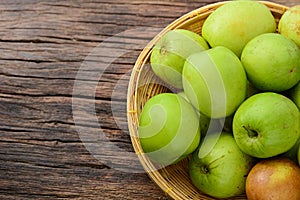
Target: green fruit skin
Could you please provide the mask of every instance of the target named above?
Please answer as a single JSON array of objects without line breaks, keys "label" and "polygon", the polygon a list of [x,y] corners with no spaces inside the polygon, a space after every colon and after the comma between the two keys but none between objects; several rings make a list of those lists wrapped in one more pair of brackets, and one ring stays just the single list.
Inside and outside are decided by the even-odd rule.
[{"label": "green fruit skin", "polygon": [[234,52],[239,58],[245,45],[253,38],[261,34],[275,32],[276,28],[275,20],[270,11],[266,6],[259,2],[253,1],[230,1],[215,10],[205,21],[203,25],[202,32],[203,37],[205,38],[212,47],[219,46],[224,46],[228,48]]},{"label": "green fruit skin", "polygon": [[300,82],[298,82],[298,84],[291,89],[290,93],[290,97],[298,107],[300,110]]},{"label": "green fruit skin", "polygon": [[287,151],[295,144],[300,135],[300,116],[298,108],[291,100],[284,96],[273,92],[266,92],[254,95],[244,101],[235,113],[233,121],[233,132],[235,140],[242,151],[254,157],[262,158],[266,158],[278,155]]},{"label": "green fruit skin", "polygon": [[245,47],[241,56],[241,60],[244,67],[246,71],[248,79],[257,89],[264,91],[268,91],[279,92],[287,90],[291,88],[299,82],[300,78],[300,50],[294,42],[282,35],[275,33],[266,33],[258,36],[251,40]]},{"label": "green fruit skin", "polygon": [[[203,192],[211,196],[218,198],[226,198],[235,196],[241,194],[245,191],[245,185],[246,177],[254,163],[254,159],[241,151],[237,145],[233,137],[230,133],[223,132],[219,137],[217,142],[209,154],[201,158],[198,155],[198,151],[194,152],[191,160],[190,161],[189,173],[192,181],[195,186]],[[216,139],[214,135],[212,135],[212,140]]]},{"label": "green fruit skin", "polygon": [[279,22],[278,29],[279,33],[291,39],[292,40],[300,47],[300,5],[295,5],[297,6],[290,7],[282,16]]},{"label": "green fruit skin", "polygon": [[181,74],[184,63],[187,57],[192,54],[198,52],[205,50],[209,48],[207,42],[199,35],[191,31],[186,30],[182,29],[176,29],[168,32],[164,35],[161,38],[154,47],[150,57],[150,62],[152,69],[157,76],[170,85],[177,88],[182,88]]},{"label": "green fruit skin", "polygon": [[195,150],[198,146],[200,141],[199,120],[194,108],[183,98],[179,95],[168,93],[161,94],[158,94],[147,101],[142,111],[140,116],[138,132],[140,139],[141,145],[145,153],[156,163],[161,164],[166,166],[177,162],[184,158]]},{"label": "green fruit skin", "polygon": [[223,118],[232,114],[242,102],[245,99],[247,91],[247,78],[243,67],[237,56],[227,48],[219,46],[199,53],[196,53],[190,56],[185,63],[182,74],[183,78],[182,80],[184,91],[193,106],[209,118]]}]

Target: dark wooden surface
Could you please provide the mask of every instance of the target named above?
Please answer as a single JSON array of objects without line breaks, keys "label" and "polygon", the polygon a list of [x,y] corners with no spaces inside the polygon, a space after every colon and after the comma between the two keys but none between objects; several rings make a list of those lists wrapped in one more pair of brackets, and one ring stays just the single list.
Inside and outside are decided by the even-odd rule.
[{"label": "dark wooden surface", "polygon": [[[140,166],[133,152],[126,122],[126,95],[130,71],[140,51],[153,37],[160,30],[175,19],[194,9],[215,1],[205,0],[166,0],[162,1],[120,0],[111,1],[105,0],[0,0],[0,199],[31,199],[35,198],[46,199],[62,198],[89,199],[167,199],[166,194],[152,182],[146,174],[138,170]],[[289,6],[296,5],[299,0],[275,0],[275,2]],[[95,105],[96,121],[89,109],[90,105]],[[115,149],[108,147],[104,144],[114,145]]]}]

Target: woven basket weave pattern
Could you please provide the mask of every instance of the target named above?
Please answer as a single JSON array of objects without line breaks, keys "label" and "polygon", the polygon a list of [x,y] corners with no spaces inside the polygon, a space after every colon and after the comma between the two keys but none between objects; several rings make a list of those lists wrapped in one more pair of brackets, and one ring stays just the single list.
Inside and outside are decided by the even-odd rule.
[{"label": "woven basket weave pattern", "polygon": [[[158,78],[154,74],[149,63],[149,59],[152,48],[162,35],[166,33],[167,31],[180,28],[190,30],[199,34],[201,33],[202,26],[205,20],[214,10],[227,2],[219,2],[202,7],[192,11],[181,17],[170,24],[149,43],[140,54],[133,69],[128,89],[127,105],[128,113],[128,125],[133,147],[142,165],[153,181],[167,194],[174,199],[202,199],[204,200],[215,199],[204,194],[192,185],[188,172],[188,164],[189,158],[185,159],[177,164],[173,165],[157,170],[158,169],[147,157],[143,152],[138,136],[138,122],[141,111],[146,102],[152,97],[157,94],[170,91],[169,87],[166,87],[164,83]],[[270,9],[277,23],[282,15],[289,7],[265,1],[260,1]],[[241,195],[230,199],[246,199],[245,195]]]}]

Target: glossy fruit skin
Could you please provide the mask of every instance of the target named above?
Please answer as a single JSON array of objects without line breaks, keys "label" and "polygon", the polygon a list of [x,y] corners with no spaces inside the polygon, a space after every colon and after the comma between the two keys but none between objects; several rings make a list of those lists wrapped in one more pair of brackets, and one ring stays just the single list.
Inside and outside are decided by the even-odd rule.
[{"label": "glossy fruit skin", "polygon": [[298,108],[291,100],[284,96],[273,92],[266,92],[254,95],[244,101],[235,113],[233,121],[233,132],[235,140],[242,151],[254,157],[262,158],[266,158],[278,155],[287,151],[295,144],[300,135],[300,116]]},{"label": "glossy fruit skin", "polygon": [[250,200],[298,200],[300,199],[300,168],[292,161],[286,158],[273,158],[263,160],[258,163],[253,167],[248,175],[246,182],[246,191],[247,199]]},{"label": "glossy fruit skin", "polygon": [[217,198],[226,198],[235,196],[241,194],[245,191],[245,185],[246,177],[248,173],[253,165],[254,161],[251,157],[245,154],[240,150],[235,141],[231,133],[223,132],[218,139],[219,133],[210,134],[207,143],[209,145],[214,143],[213,141],[217,139],[217,142],[209,153],[203,157],[200,155],[198,151],[194,151],[190,164],[189,173],[192,181],[195,186],[204,193]]},{"label": "glossy fruit skin", "polygon": [[203,37],[205,38],[212,47],[219,46],[224,46],[232,50],[239,58],[245,45],[253,38],[261,34],[275,32],[276,28],[275,20],[270,11],[266,6],[259,2],[253,1],[230,1],[215,10],[206,20],[203,25],[202,32]]},{"label": "glossy fruit skin", "polygon": [[291,39],[292,40],[300,47],[300,5],[296,5],[289,8],[282,16],[279,22],[278,29],[279,33]]},{"label": "glossy fruit skin", "polygon": [[188,56],[194,53],[202,51],[208,49],[208,45],[206,41],[199,35],[191,31],[186,30],[182,29],[176,29],[168,32],[162,36],[154,47],[150,57],[150,63],[153,71],[157,76],[170,85],[176,88],[182,88],[182,84],[181,75],[183,66],[185,61]]},{"label": "glossy fruit skin", "polygon": [[247,89],[247,78],[243,67],[237,56],[227,48],[219,46],[202,52],[193,54],[187,58],[182,72],[183,78],[182,80],[184,91],[193,106],[199,110],[203,114],[211,118],[223,118],[229,116],[233,113],[246,97]]},{"label": "glossy fruit skin", "polygon": [[179,95],[170,93],[162,93],[150,98],[146,103],[140,115],[138,132],[140,139],[141,145],[144,151],[155,163],[167,166],[168,165],[176,163],[194,151],[198,147],[200,140],[199,119],[194,109],[184,98]]},{"label": "glossy fruit skin", "polygon": [[282,35],[275,33],[268,33],[257,36],[253,39],[247,44],[243,50],[241,57],[241,61],[246,71],[248,79],[258,90],[266,91],[281,92],[289,89],[296,85],[300,79],[300,50],[295,43],[286,37]]}]

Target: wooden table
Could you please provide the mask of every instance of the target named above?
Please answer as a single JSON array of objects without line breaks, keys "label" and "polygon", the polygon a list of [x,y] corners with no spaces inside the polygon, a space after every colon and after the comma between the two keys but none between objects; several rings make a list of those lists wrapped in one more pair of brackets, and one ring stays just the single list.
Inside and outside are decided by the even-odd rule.
[{"label": "wooden table", "polygon": [[[126,94],[131,70],[140,51],[161,29],[178,17],[194,9],[215,1],[205,0],[199,1],[166,0],[162,1],[120,0],[111,1],[105,0],[1,0],[0,5],[0,132],[0,199],[52,199],[56,198],[97,199],[167,199],[166,194],[158,188],[141,169],[132,148],[126,122]],[[300,0],[275,0],[275,2],[290,6],[298,4]]]}]

